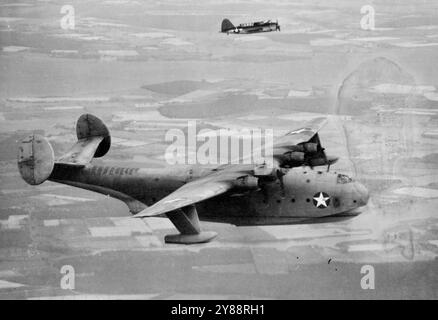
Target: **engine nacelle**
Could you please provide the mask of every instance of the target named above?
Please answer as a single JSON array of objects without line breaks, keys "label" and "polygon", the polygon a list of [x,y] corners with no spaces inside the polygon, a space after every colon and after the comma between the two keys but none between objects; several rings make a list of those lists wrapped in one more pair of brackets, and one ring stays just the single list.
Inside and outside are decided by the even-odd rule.
[{"label": "engine nacelle", "polygon": [[316,153],[318,150],[318,144],[316,143],[305,143],[304,145],[304,149],[306,153]]},{"label": "engine nacelle", "polygon": [[235,187],[240,189],[249,190],[254,190],[259,188],[258,178],[253,176],[248,175],[246,176],[240,177],[235,180]]},{"label": "engine nacelle", "polygon": [[291,149],[294,152],[313,153],[316,153],[318,150],[318,145],[317,143],[313,143],[309,142],[307,143],[301,144],[293,146]]},{"label": "engine nacelle", "polygon": [[294,151],[295,152],[291,152],[286,155],[287,156],[287,160],[290,161],[301,163],[303,163],[305,159],[305,154],[304,152],[300,152]]},{"label": "engine nacelle", "polygon": [[328,159],[322,158],[312,158],[314,159],[310,159],[309,163],[312,167],[315,166],[320,166],[329,164],[327,160]]}]

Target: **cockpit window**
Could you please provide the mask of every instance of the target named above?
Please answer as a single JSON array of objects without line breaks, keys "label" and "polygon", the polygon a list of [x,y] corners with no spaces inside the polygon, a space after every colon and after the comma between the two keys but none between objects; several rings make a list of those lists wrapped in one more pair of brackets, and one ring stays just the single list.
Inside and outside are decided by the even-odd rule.
[{"label": "cockpit window", "polygon": [[342,174],[338,174],[337,179],[337,183],[340,184],[344,184],[352,182],[352,179],[346,175]]}]

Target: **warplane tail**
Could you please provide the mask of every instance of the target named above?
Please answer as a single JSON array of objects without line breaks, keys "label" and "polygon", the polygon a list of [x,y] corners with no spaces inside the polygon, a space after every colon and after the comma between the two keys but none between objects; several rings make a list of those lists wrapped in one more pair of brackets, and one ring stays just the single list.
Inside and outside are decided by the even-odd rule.
[{"label": "warplane tail", "polygon": [[225,32],[235,29],[235,26],[229,21],[231,20],[225,19],[222,22],[221,28],[221,32]]},{"label": "warplane tail", "polygon": [[104,123],[98,118],[89,114],[83,114],[78,120],[76,125],[77,141],[67,153],[55,160],[53,148],[48,140],[43,136],[36,134],[32,134],[21,141],[18,152],[18,165],[19,171],[22,177],[28,184],[37,185],[42,183],[49,178],[55,166],[71,166],[81,168],[90,162],[93,158],[102,157],[108,152],[111,142],[111,138],[108,130]]}]

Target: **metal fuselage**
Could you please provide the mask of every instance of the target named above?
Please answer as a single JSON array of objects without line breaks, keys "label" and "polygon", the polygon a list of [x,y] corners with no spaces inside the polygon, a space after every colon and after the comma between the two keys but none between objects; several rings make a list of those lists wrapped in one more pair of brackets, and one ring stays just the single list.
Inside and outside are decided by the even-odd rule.
[{"label": "metal fuselage", "polygon": [[[241,193],[229,192],[214,198],[209,199],[197,204],[197,209],[200,220],[229,223],[237,225],[266,225],[326,222],[327,218],[336,219],[344,219],[357,215],[353,210],[366,204],[368,199],[368,192],[364,186],[357,182],[351,181],[345,182],[335,173],[319,171],[303,167],[286,170],[281,183],[279,180],[263,182],[258,190],[252,190]],[[87,165],[86,167],[73,169],[60,166],[55,166],[49,180],[109,195],[122,200],[125,195],[149,206],[153,204],[177,189],[186,183],[211,173],[212,168],[193,166],[185,166],[159,169],[129,168]]]},{"label": "metal fuselage", "polygon": [[268,22],[266,23],[260,24],[254,23],[256,24],[242,24],[232,29],[227,30],[226,33],[239,33],[246,34],[251,33],[268,32],[275,31],[279,30],[279,27],[277,23],[273,22]]}]

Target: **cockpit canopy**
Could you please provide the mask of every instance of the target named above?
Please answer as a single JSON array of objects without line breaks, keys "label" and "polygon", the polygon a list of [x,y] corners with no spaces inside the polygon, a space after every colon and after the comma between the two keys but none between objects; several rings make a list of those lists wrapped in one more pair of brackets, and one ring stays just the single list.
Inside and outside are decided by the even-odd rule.
[{"label": "cockpit canopy", "polygon": [[344,174],[338,174],[337,177],[337,183],[340,184],[344,184],[349,183],[353,181],[350,177]]}]

